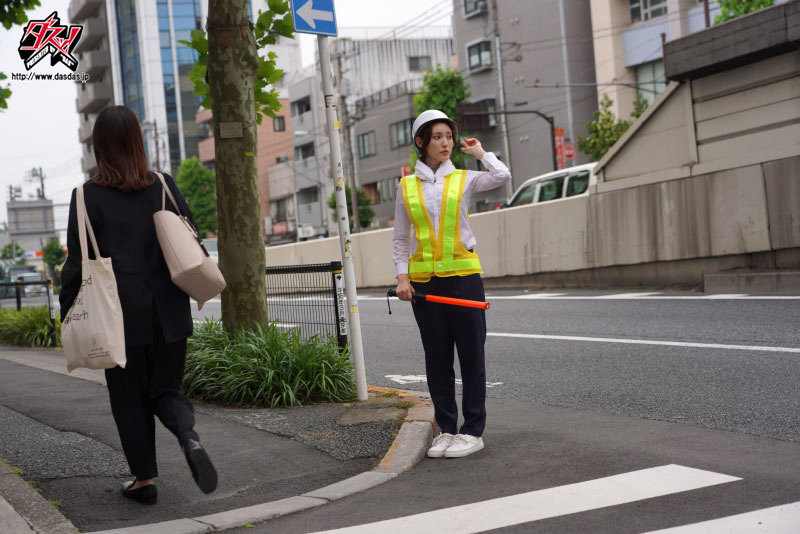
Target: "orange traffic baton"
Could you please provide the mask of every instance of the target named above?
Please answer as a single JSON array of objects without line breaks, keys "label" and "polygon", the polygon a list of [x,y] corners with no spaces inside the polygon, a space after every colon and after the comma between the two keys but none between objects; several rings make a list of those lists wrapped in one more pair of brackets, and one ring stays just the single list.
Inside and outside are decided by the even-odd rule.
[{"label": "orange traffic baton", "polygon": [[[489,309],[490,303],[486,302],[447,297],[426,294],[417,292],[412,292],[412,301],[420,301],[433,302],[445,304],[483,309]],[[389,314],[391,314],[391,309],[389,303],[389,297],[397,297],[396,289],[390,289],[387,293],[387,305],[389,308]]]}]

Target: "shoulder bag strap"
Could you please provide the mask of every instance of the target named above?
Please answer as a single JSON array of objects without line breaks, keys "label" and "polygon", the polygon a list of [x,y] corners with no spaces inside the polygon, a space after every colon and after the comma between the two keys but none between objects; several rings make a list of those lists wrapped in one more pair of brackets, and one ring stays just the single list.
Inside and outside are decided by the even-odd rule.
[{"label": "shoulder bag strap", "polygon": [[100,254],[93,229],[86,211],[83,185],[76,188],[76,201],[77,219],[79,230],[79,239],[81,250],[82,260],[88,260],[88,254],[86,234],[87,228],[96,259],[100,259]]},{"label": "shoulder bag strap", "polygon": [[162,174],[157,172],[156,174],[159,178],[162,184],[162,210],[166,209],[165,208],[165,194],[168,196],[172,204],[175,208],[179,216],[183,216],[177,204],[174,197],[168,187]]}]

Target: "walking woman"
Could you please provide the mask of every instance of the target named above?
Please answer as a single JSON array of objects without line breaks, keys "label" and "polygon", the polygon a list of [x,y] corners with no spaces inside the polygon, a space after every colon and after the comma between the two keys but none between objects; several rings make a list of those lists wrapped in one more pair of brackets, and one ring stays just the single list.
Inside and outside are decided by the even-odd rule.
[{"label": "walking woman", "polygon": [[[217,474],[194,429],[195,420],[192,404],[180,391],[184,371],[187,341],[193,329],[189,297],[172,283],[155,231],[153,213],[162,209],[162,186],[158,177],[147,169],[141,130],[136,116],[128,107],[117,106],[104,109],[96,120],[93,132],[93,144],[98,170],[97,175],[83,186],[87,214],[95,233],[98,246],[103,255],[111,258],[123,314],[127,363],[125,368],[115,367],[105,371],[112,412],[128,464],[135,479],[122,485],[123,496],[145,504],[156,504],[157,492],[154,480],[158,475],[156,458],[154,414],[176,436],[197,484],[204,493],[213,492],[217,484]],[[76,194],[73,190],[70,207],[67,234],[68,257],[62,271],[62,290],[59,296],[62,319],[74,302],[81,286],[81,256],[76,209]],[[170,176],[164,175],[165,179],[182,212],[191,218],[189,207]],[[175,209],[167,202],[167,209]]]},{"label": "walking woman", "polygon": [[[404,177],[398,186],[394,224],[393,258],[398,282],[396,292],[401,300],[411,301],[412,292],[483,301],[484,295],[479,257],[475,251],[476,239],[469,226],[468,213],[472,194],[501,186],[511,178],[508,168],[492,153],[485,152],[477,139],[472,138],[461,140],[461,150],[481,160],[488,172],[456,170],[450,160],[458,135],[458,126],[441,111],[428,109],[417,117],[411,130],[418,156],[414,175]],[[424,349],[428,387],[433,401],[436,421],[441,431],[426,454],[430,457],[463,457],[482,449],[486,415],[485,404],[486,386],[484,350],[486,327],[484,310],[424,302],[412,302],[413,312],[419,328]],[[455,396],[454,347],[458,351],[463,387],[462,407],[464,422],[458,429],[458,411]]]}]

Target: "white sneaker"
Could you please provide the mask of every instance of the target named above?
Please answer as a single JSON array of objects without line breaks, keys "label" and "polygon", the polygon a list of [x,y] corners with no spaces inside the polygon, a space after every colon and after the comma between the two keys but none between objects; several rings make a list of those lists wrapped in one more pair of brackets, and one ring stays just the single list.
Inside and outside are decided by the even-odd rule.
[{"label": "white sneaker", "polygon": [[451,444],[454,438],[454,435],[447,433],[442,433],[434,438],[432,445],[427,452],[427,457],[438,458],[443,457],[446,451]]},{"label": "white sneaker", "polygon": [[465,434],[457,434],[453,439],[451,445],[445,450],[444,455],[447,458],[454,458],[463,457],[478,451],[484,448],[484,444],[482,438]]}]

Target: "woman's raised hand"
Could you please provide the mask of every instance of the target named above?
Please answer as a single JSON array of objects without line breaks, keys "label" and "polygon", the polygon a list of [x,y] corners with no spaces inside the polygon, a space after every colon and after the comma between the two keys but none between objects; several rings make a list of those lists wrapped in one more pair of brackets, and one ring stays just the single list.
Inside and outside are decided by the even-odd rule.
[{"label": "woman's raised hand", "polygon": [[475,138],[461,138],[461,148],[462,152],[472,155],[480,160],[486,153],[481,144],[480,141]]}]

